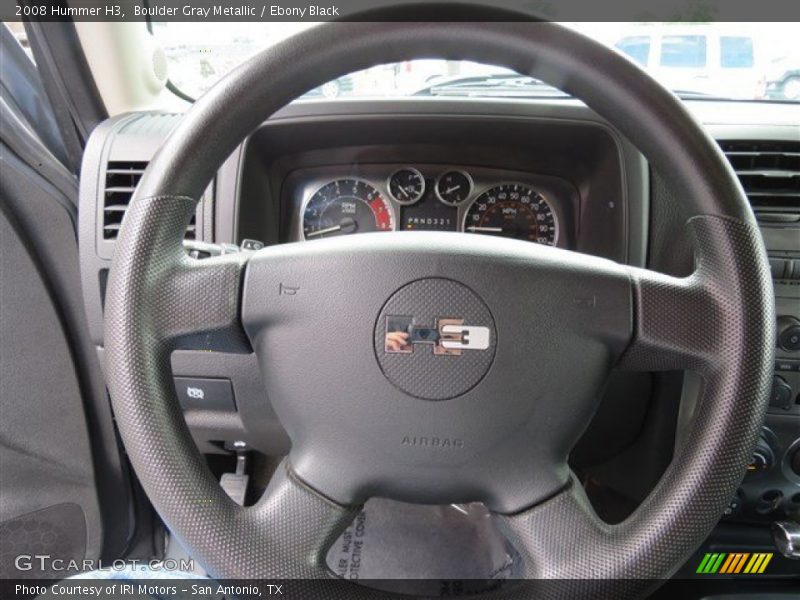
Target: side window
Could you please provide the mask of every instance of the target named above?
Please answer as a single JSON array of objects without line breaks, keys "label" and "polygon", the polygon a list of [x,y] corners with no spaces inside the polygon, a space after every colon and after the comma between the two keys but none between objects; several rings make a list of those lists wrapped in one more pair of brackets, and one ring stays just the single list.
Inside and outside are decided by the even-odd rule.
[{"label": "side window", "polygon": [[640,65],[647,66],[649,57],[651,41],[649,36],[632,36],[621,39],[616,45],[617,49],[631,58]]},{"label": "side window", "polygon": [[44,87],[31,50],[25,30],[21,23],[0,22],[0,83],[3,90],[3,97],[10,107],[25,124],[28,130],[42,143],[65,165],[71,164],[62,134]]},{"label": "side window", "polygon": [[726,36],[720,37],[720,57],[721,67],[726,68],[750,68],[754,66],[753,44],[752,39],[748,37]]},{"label": "side window", "polygon": [[31,50],[29,42],[23,24],[20,22],[7,22],[3,21],[0,26],[6,26],[20,46],[31,61],[35,64],[35,60]]},{"label": "side window", "polygon": [[707,47],[706,37],[701,35],[669,35],[662,38],[661,58],[660,65],[667,67],[692,68],[706,67],[707,51]]}]

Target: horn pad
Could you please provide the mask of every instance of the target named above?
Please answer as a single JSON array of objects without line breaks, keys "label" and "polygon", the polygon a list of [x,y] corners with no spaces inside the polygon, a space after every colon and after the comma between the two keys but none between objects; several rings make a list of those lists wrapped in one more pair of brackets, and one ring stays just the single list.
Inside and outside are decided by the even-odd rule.
[{"label": "horn pad", "polygon": [[374,339],[375,356],[385,377],[396,387],[408,395],[421,399],[437,401],[451,399],[464,394],[480,383],[493,363],[497,340],[497,333],[493,317],[485,302],[472,290],[459,282],[443,278],[426,278],[409,283],[395,292],[384,305],[376,321]]}]

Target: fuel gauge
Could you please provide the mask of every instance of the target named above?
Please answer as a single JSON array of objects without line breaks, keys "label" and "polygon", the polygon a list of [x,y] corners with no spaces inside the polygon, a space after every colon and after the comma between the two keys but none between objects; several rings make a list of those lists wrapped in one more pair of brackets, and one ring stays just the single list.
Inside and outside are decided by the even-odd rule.
[{"label": "fuel gauge", "polygon": [[388,188],[391,195],[399,204],[406,205],[410,205],[415,203],[421,199],[425,191],[425,180],[422,174],[418,170],[407,167],[394,172],[388,180]]}]

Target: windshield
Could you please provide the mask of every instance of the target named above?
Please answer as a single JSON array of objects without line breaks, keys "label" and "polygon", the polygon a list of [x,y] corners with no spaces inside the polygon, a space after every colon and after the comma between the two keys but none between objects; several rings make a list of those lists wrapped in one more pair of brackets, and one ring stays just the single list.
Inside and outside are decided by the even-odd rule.
[{"label": "windshield", "polygon": [[[575,23],[565,24],[615,49],[637,63],[667,87],[685,98],[788,101],[800,102],[800,47],[796,43],[796,24],[792,23]],[[439,96],[487,97],[568,97],[555,87],[499,67],[461,61],[415,60],[375,67],[339,78],[309,92],[303,99],[332,99],[354,97]],[[151,30],[165,50],[168,60],[170,81],[176,90],[186,96],[196,98],[232,69],[255,53],[315,24],[309,23],[203,23],[153,22]]]}]

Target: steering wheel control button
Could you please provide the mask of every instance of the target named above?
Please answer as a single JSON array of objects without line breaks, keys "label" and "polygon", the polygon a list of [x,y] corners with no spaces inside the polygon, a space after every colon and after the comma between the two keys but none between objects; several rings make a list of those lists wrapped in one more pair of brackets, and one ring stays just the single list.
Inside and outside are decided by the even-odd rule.
[{"label": "steering wheel control button", "polygon": [[176,391],[182,408],[189,410],[236,411],[233,390],[230,380],[218,378],[208,378],[174,377]]},{"label": "steering wheel control button", "polygon": [[442,278],[428,278],[415,281],[401,288],[389,298],[378,317],[375,330],[375,351],[381,370],[390,382],[405,393],[425,400],[446,400],[462,395],[477,385],[486,374],[494,359],[496,342],[495,322],[487,306],[472,290],[459,282]]}]

